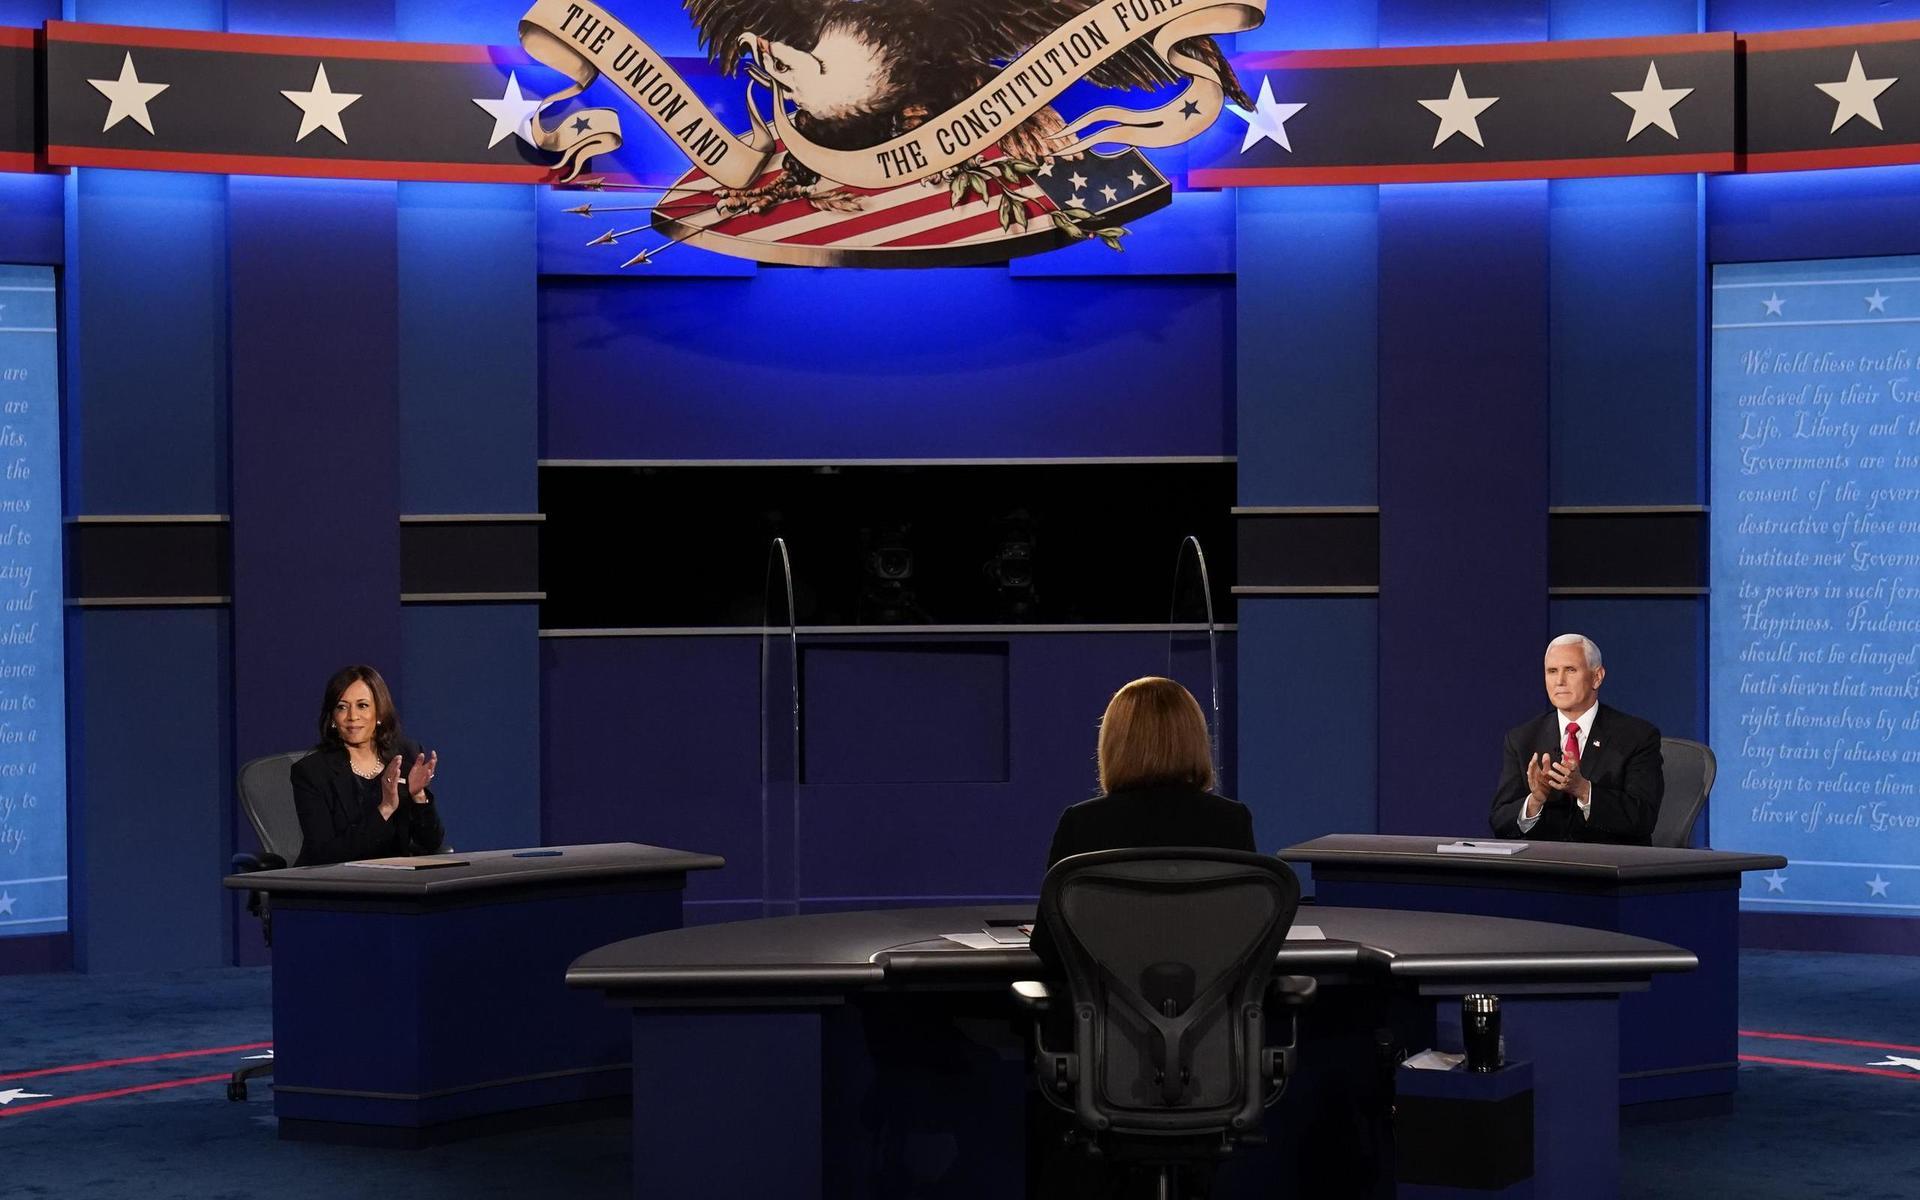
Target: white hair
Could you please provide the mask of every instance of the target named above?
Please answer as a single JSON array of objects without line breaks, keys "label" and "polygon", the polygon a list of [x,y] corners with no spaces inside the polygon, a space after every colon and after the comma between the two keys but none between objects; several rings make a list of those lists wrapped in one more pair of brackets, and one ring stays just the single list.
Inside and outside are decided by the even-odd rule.
[{"label": "white hair", "polygon": [[1555,637],[1548,644],[1547,651],[1560,646],[1577,645],[1582,646],[1588,670],[1599,670],[1603,664],[1601,650],[1592,640],[1583,635],[1570,633]]}]

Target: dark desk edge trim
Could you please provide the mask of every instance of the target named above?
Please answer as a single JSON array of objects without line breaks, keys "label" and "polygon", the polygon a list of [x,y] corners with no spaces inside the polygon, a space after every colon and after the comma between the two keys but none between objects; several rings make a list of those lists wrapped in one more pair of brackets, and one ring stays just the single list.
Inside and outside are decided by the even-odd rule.
[{"label": "dark desk edge trim", "polygon": [[401,524],[463,524],[544,523],[547,518],[544,512],[492,512],[488,513],[402,513],[399,518]]},{"label": "dark desk edge trim", "polygon": [[231,515],[218,513],[184,513],[180,514],[80,514],[69,516],[66,520],[68,524],[83,525],[227,524],[231,522]]},{"label": "dark desk edge trim", "polygon": [[812,986],[860,986],[884,983],[886,970],[882,964],[864,963],[860,964],[816,964],[797,966],[762,964],[735,966],[684,966],[651,968],[574,966],[568,970],[564,979],[569,987],[644,992],[650,997],[666,992],[695,991],[706,993],[721,989],[746,993],[764,992],[797,983]]},{"label": "dark desk edge trim", "polygon": [[423,1101],[496,1088],[554,1079],[575,1077],[612,1072],[626,1072],[632,1069],[631,1062],[559,1070],[527,1075],[489,1080],[421,1093],[408,1093],[313,1087],[286,1084],[275,1081],[274,1091],[309,1095],[348,1097],[400,1101]]},{"label": "dark desk edge trim", "polygon": [[[1398,978],[1419,979],[1465,974],[1490,981],[1514,979],[1523,980],[1542,971],[1590,973],[1594,982],[1646,976],[1655,973],[1690,971],[1698,967],[1698,958],[1689,951],[1675,950],[1667,952],[1650,951],[1631,954],[1596,954],[1580,952],[1549,953],[1491,958],[1472,955],[1425,955],[1396,957],[1390,970]],[[1537,981],[1554,985],[1585,982],[1584,978],[1556,979]]]}]

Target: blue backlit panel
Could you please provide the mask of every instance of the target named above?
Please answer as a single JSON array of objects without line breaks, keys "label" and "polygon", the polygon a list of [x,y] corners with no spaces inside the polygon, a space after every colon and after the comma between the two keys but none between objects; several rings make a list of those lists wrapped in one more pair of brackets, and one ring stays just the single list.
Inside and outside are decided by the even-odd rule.
[{"label": "blue backlit panel", "polygon": [[0,265],[0,937],[60,933],[68,928],[66,777],[60,459],[58,304],[52,268]]},{"label": "blue backlit panel", "polygon": [[1920,367],[1920,257],[1736,265],[1717,268],[1713,283],[1711,740],[1721,763],[1712,816],[1712,842],[1718,848],[1780,853],[1791,860],[1787,870],[1745,878],[1741,903],[1758,911],[1920,913]]}]

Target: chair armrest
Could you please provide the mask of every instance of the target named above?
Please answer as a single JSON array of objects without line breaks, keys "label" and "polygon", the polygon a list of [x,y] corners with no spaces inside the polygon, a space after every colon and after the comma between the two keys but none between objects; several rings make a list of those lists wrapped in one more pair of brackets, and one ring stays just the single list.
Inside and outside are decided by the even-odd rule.
[{"label": "chair armrest", "polygon": [[1033,1014],[1043,1013],[1049,1010],[1051,998],[1049,989],[1045,983],[1037,980],[1022,980],[1013,982],[1010,986],[1016,1003],[1023,1011]]},{"label": "chair armrest", "polygon": [[231,860],[231,868],[234,873],[250,873],[258,871],[283,869],[288,865],[282,857],[270,853],[263,852],[259,854],[243,853],[235,854]]},{"label": "chair armrest", "polygon": [[1271,1005],[1289,1008],[1300,1008],[1312,1003],[1317,994],[1317,980],[1310,976],[1276,975],[1270,981],[1267,991],[1267,1001]]}]

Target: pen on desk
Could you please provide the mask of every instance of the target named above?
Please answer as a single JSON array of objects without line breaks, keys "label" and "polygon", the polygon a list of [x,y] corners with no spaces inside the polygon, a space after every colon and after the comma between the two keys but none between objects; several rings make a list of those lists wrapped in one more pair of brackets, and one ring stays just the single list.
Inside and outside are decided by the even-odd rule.
[{"label": "pen on desk", "polygon": [[514,852],[512,856],[521,858],[562,856],[562,851],[555,849],[540,849]]}]

